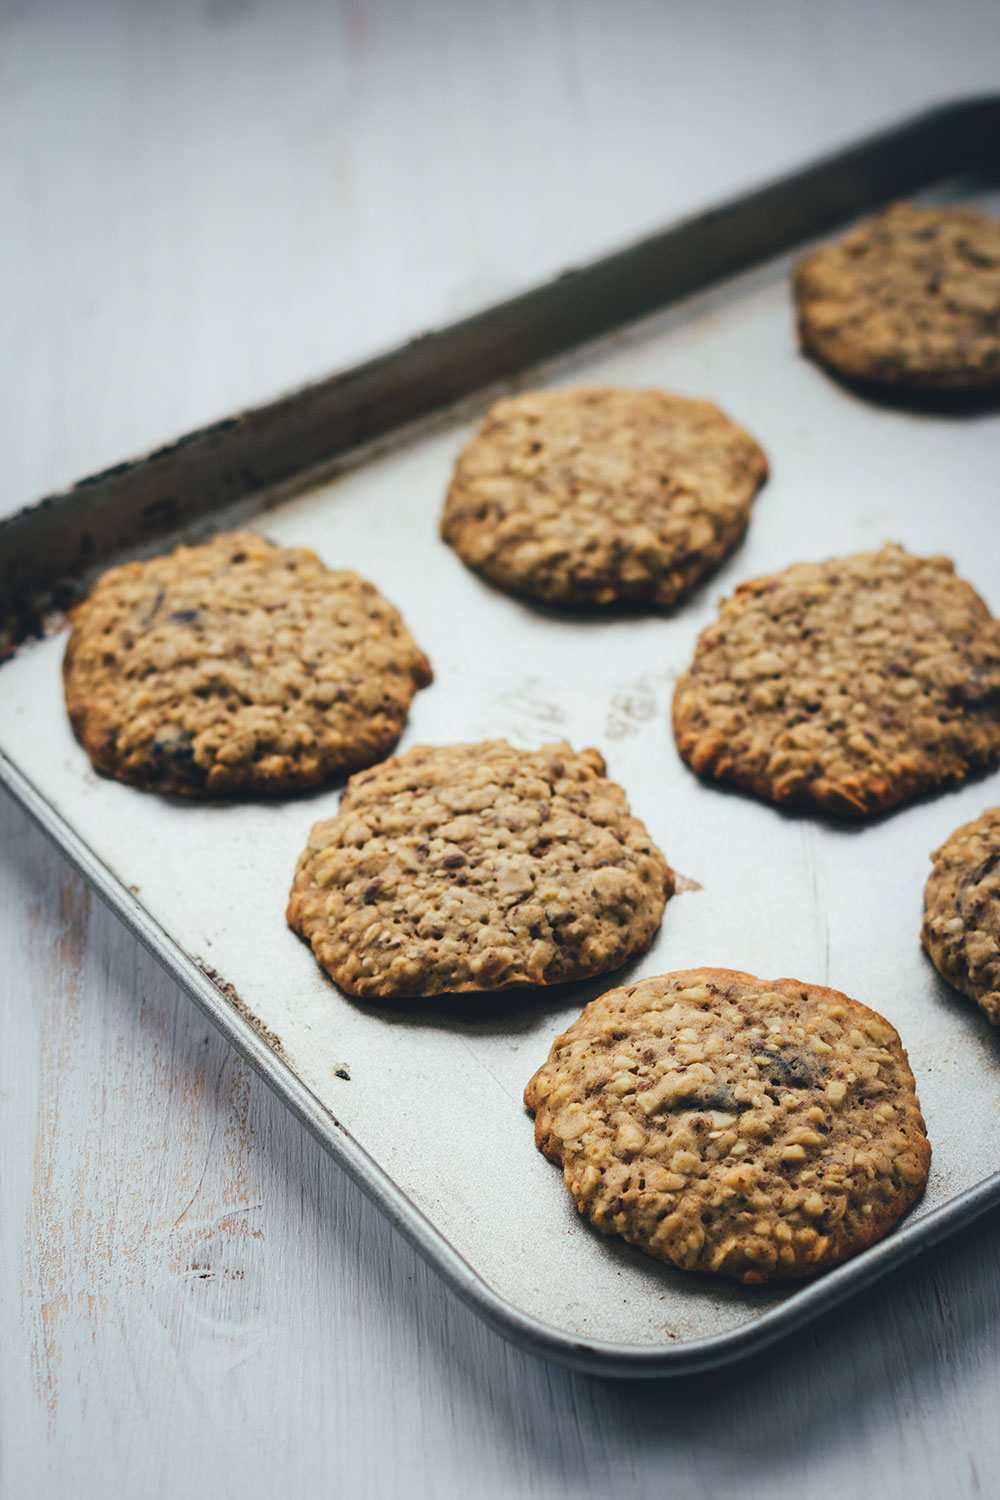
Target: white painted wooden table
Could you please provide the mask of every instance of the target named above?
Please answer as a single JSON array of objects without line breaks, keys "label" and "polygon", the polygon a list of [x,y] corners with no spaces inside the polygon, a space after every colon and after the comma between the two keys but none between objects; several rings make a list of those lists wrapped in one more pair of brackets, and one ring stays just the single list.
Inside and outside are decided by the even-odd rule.
[{"label": "white painted wooden table", "polygon": [[[11,803],[0,798],[0,1111],[4,1144],[0,1181],[0,1480],[3,1496],[417,1496],[952,1497],[1000,1494],[1000,1289],[997,1213],[749,1366],[645,1387],[571,1376],[510,1349],[452,1297],[232,1053]],[[627,3],[329,1],[44,4],[9,3],[0,12],[0,348],[0,514],[101,466],[475,308],[921,107],[1000,85],[1000,5],[925,1]]]}]

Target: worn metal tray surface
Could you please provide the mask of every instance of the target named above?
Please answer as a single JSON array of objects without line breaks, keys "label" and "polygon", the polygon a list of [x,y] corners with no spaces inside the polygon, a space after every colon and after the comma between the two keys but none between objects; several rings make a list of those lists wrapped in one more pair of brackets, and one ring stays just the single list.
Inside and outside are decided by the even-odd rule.
[{"label": "worn metal tray surface", "polygon": [[[513,369],[501,308],[490,313],[494,352],[438,334],[443,392],[479,388],[479,396],[291,488],[296,472],[319,456],[301,421],[311,402],[353,398],[347,376],[109,475],[15,519],[0,534],[8,571],[51,598],[63,572],[80,578],[113,556],[166,546],[162,518],[185,520],[187,537],[249,519],[277,542],[313,546],[330,565],[357,568],[398,604],[437,672],[433,687],[417,695],[402,745],[504,736],[525,747],[561,738],[598,748],[688,889],[671,902],[652,951],[616,978],[429,1009],[361,1006],[338,992],[283,921],[289,882],[312,823],[336,809],[339,788],[279,803],[200,805],[143,793],[96,776],[70,732],[61,695],[62,634],[24,644],[0,670],[0,746],[6,783],[260,1072],[460,1293],[508,1337],[579,1368],[651,1375],[704,1366],[759,1347],[1000,1198],[1000,1049],[984,1017],[940,982],[917,943],[928,854],[958,825],[1000,799],[997,775],[857,828],[796,816],[699,784],[677,757],[668,725],[671,688],[722,595],[755,574],[899,540],[915,553],[945,552],[1000,612],[999,417],[994,413],[912,412],[871,403],[842,388],[796,352],[785,255],[760,263],[513,382],[649,384],[715,400],[761,440],[774,466],[744,543],[695,597],[669,617],[557,615],[508,598],[470,574],[436,535],[450,468],[482,402],[484,381]],[[908,1048],[935,1153],[927,1196],[889,1240],[811,1284],[749,1289],[682,1274],[592,1231],[577,1217],[558,1171],[537,1153],[521,1091],[555,1036],[592,996],[616,981],[704,964],[834,985],[888,1015]],[[841,219],[905,189],[935,201],[962,198],[1000,212],[1000,195],[984,177],[956,179],[984,142],[1000,140],[1000,109],[988,100],[912,126],[854,154],[874,169],[839,196]],[[821,173],[842,175],[844,158],[786,186],[785,242],[832,224]],[[380,361],[389,424],[420,405],[392,400],[429,349],[426,343]],[[593,331],[586,281],[607,267],[583,272],[576,314],[564,300],[548,352]],[[707,219],[660,237],[691,285],[699,279],[684,257],[703,255]],[[247,425],[269,443],[270,488],[247,445]],[[942,157],[941,138],[963,118],[964,137]],[[748,233],[747,264],[772,246]],[[328,453],[362,429],[346,419]],[[643,280],[649,303],[674,284]],[[233,987],[228,996],[198,966],[207,965]],[[183,506],[190,491],[202,513],[192,521]],[[544,323],[545,292],[530,294]]]}]

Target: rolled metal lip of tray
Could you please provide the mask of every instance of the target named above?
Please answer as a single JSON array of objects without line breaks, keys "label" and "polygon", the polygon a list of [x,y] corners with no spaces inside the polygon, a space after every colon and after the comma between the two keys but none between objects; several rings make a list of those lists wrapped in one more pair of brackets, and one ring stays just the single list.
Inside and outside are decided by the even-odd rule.
[{"label": "rolled metal lip of tray", "polygon": [[[721,596],[747,577],[896,540],[918,553],[946,552],[997,612],[999,518],[994,481],[1000,418],[991,410],[897,409],[845,389],[797,352],[787,284],[792,251],[903,194],[999,206],[1000,97],[953,103],[473,317],[38,502],[0,526],[0,639],[22,641],[0,670],[0,773],[12,793],[238,1050],[463,1299],[492,1326],[523,1347],[584,1371],[644,1377],[706,1368],[760,1349],[1000,1201],[1000,1056],[986,1019],[939,981],[916,940],[930,849],[1000,796],[993,777],[859,827],[793,816],[698,783],[677,758],[668,727],[669,690]],[[626,970],[630,978],[704,964],[833,984],[887,1014],[908,1047],[935,1154],[924,1200],[883,1242],[812,1282],[748,1288],[686,1275],[592,1231],[577,1217],[557,1171],[536,1152],[520,1092],[558,1033],[586,1001],[621,977],[432,1009],[361,1006],[339,993],[283,922],[290,875],[313,822],[335,810],[339,787],[277,803],[186,805],[97,777],[70,733],[61,698],[58,614],[109,563],[245,523],[369,576],[397,606],[435,667],[435,684],[417,696],[402,744],[506,737],[519,744],[596,744],[671,864],[688,877],[649,953]],[[774,466],[744,542],[696,596],[667,617],[558,615],[505,597],[468,573],[437,536],[436,524],[453,459],[482,406],[501,391],[550,382],[655,385],[716,401],[760,440]]]}]

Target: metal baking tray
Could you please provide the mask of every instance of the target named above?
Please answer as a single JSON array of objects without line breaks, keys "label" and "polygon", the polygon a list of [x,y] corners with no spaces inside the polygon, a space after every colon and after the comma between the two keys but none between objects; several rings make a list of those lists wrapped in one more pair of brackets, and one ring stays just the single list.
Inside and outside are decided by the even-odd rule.
[{"label": "metal baking tray", "polygon": [[[1000,1200],[1000,1055],[988,1022],[940,981],[917,944],[928,855],[954,828],[1000,798],[996,775],[858,827],[797,816],[700,784],[678,759],[668,725],[671,687],[721,597],[747,576],[899,540],[915,553],[942,552],[1000,610],[1000,509],[995,502],[1000,416],[988,410],[896,409],[847,391],[797,352],[787,281],[793,252],[901,194],[1000,206],[1000,97],[961,103],[922,117],[475,317],[42,501],[0,527],[0,629],[23,642],[0,670],[0,770],[9,789],[249,1062],[465,1301],[517,1344],[582,1370],[637,1376],[694,1370],[758,1350]],[[402,745],[504,736],[527,747],[566,737],[576,748],[595,744],[687,888],[671,902],[652,950],[624,972],[631,978],[705,964],[834,985],[888,1015],[908,1048],[935,1153],[923,1202],[879,1245],[813,1282],[748,1289],[678,1272],[591,1230],[575,1213],[558,1171],[537,1153],[521,1089],[582,1003],[622,978],[462,1001],[443,1008],[365,1006],[342,996],[283,922],[289,882],[312,823],[335,809],[339,788],[285,801],[200,805],[139,792],[93,773],[64,716],[56,611],[111,562],[248,522],[280,542],[313,546],[328,563],[364,573],[399,606],[437,676],[415,700]],[[559,614],[510,599],[469,573],[436,534],[451,465],[479,410],[501,390],[551,382],[655,385],[717,402],[764,444],[774,468],[742,545],[692,599],[668,616]]]}]

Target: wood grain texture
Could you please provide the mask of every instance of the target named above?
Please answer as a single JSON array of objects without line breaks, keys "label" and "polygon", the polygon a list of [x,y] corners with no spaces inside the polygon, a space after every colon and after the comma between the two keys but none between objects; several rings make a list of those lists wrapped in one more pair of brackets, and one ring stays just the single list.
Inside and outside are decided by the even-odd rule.
[{"label": "wood grain texture", "polygon": [[[0,1124],[5,1144],[0,1172],[0,1483],[9,1497],[326,1494],[516,1497],[643,1496],[973,1497],[1000,1490],[1000,1284],[993,1249],[999,1212],[748,1366],[640,1387],[570,1375],[509,1348],[450,1295],[6,798],[0,798]],[[0,189],[8,210],[0,246],[1,512],[90,470],[479,305],[903,114],[957,94],[994,86],[1000,10],[971,0],[945,10],[927,0],[818,8],[780,0],[684,7],[514,0],[508,7],[376,0],[274,7],[247,0],[76,6],[8,3],[0,23]]]}]

